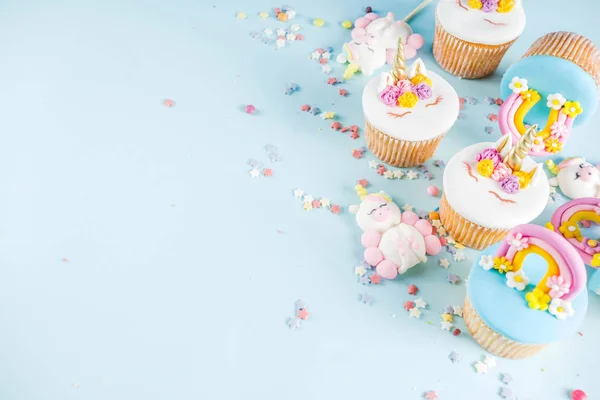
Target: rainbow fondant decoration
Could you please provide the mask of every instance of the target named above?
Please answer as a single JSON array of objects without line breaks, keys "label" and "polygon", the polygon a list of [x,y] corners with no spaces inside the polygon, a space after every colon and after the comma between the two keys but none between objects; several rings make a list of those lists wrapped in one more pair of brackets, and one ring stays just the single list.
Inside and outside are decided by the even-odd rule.
[{"label": "rainbow fondant decoration", "polygon": [[[581,105],[577,100],[568,99],[560,93],[552,93],[547,95],[544,100],[548,109],[548,117],[545,125],[537,134],[529,154],[533,156],[543,156],[556,153],[561,151],[569,136],[575,119],[584,111]],[[502,135],[510,134],[514,141],[518,141],[521,136],[526,132],[527,128],[524,121],[527,115],[538,102],[542,101],[542,97],[538,91],[529,87],[527,79],[514,76],[508,86],[512,92],[506,99],[499,110],[498,119]]]},{"label": "rainbow fondant decoration", "polygon": [[[495,270],[506,277],[506,285],[510,288],[520,291],[526,291],[525,300],[528,307],[535,310],[547,311],[560,320],[567,319],[575,314],[572,303],[585,288],[587,277],[585,267],[576,250],[560,235],[548,229],[536,225],[526,224],[512,229],[506,238],[500,245],[494,255],[482,255],[479,265],[486,270]],[[536,284],[531,284],[523,269],[525,259],[532,254],[536,254],[545,260],[547,267],[544,277]]]},{"label": "rainbow fondant decoration", "polygon": [[590,225],[593,223],[600,224],[600,199],[594,198],[581,198],[565,203],[556,210],[551,219],[550,227],[566,239],[576,250],[584,263],[595,268],[600,267],[600,240],[587,237],[582,234],[579,225],[580,223]]}]

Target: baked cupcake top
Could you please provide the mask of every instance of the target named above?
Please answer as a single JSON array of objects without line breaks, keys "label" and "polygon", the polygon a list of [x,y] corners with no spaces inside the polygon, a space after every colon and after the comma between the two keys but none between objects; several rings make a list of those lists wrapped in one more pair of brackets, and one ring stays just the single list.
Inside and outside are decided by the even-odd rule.
[{"label": "baked cupcake top", "polygon": [[451,207],[462,216],[476,224],[492,229],[510,229],[518,225],[530,222],[542,213],[547,203],[549,194],[549,183],[541,164],[536,163],[526,155],[531,144],[535,131],[531,129],[513,146],[510,134],[497,142],[479,143],[465,148],[451,158],[446,167],[443,178],[444,194]]},{"label": "baked cupcake top", "polygon": [[[469,277],[467,291],[470,302],[481,319],[493,330],[510,339],[521,343],[538,344],[546,344],[559,341],[576,332],[584,317],[587,310],[586,269],[576,251],[559,235],[541,226],[526,224],[514,228],[501,243],[486,249],[473,265]],[[538,257],[527,257],[534,254]]]},{"label": "baked cupcake top", "polygon": [[366,120],[376,129],[388,135],[402,140],[413,141],[422,141],[429,140],[448,131],[457,119],[459,111],[459,102],[457,93],[451,85],[437,74],[427,70],[422,60],[418,58],[407,70],[404,65],[403,48],[400,40],[392,71],[383,73],[370,80],[364,89],[362,98],[363,110]]},{"label": "baked cupcake top", "polygon": [[468,42],[487,45],[499,45],[507,43],[517,38],[524,31],[526,20],[521,0],[440,0],[436,10],[436,19],[449,34]]}]

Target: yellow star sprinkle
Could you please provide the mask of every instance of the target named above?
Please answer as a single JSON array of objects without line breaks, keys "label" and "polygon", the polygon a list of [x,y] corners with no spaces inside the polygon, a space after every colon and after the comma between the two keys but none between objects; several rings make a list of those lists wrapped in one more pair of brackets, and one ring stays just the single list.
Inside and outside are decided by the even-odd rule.
[{"label": "yellow star sprinkle", "polygon": [[335,116],[335,112],[324,112],[323,115],[323,119],[333,119]]},{"label": "yellow star sprinkle", "polygon": [[260,18],[261,18],[265,19],[269,17],[269,16],[268,12],[264,11],[263,11],[258,14]]},{"label": "yellow star sprinkle", "polygon": [[246,19],[247,15],[243,12],[239,12],[236,14],[236,18],[239,19]]},{"label": "yellow star sprinkle", "polygon": [[444,321],[449,322],[453,322],[453,318],[451,314],[444,313],[446,314],[442,314],[442,317]]}]

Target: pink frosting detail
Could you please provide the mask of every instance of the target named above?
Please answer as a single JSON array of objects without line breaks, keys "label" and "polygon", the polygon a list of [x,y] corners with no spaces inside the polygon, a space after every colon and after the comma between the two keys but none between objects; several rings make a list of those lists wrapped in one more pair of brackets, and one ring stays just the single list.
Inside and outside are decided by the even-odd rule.
[{"label": "pink frosting detail", "polygon": [[[531,224],[525,224],[514,228],[509,232],[512,234],[520,233],[524,236],[528,236],[531,245],[535,245],[545,250],[556,260],[560,270],[561,275],[567,281],[571,282],[571,291],[562,298],[566,300],[573,300],[583,290],[585,290],[587,279],[586,269],[576,249],[567,243],[562,236],[557,233],[540,226]],[[496,253],[496,257],[501,257],[506,255],[510,246],[506,241],[502,241]]]},{"label": "pink frosting detail", "polygon": [[501,161],[502,161],[499,152],[494,148],[487,148],[480,152],[476,157],[476,161],[480,161],[484,159],[488,159],[492,161],[495,168]]},{"label": "pink frosting detail", "polygon": [[592,165],[588,165],[583,168],[581,174],[580,179],[585,182],[589,182],[592,178],[592,176],[591,174],[597,169]]},{"label": "pink frosting detail", "polygon": [[381,92],[380,97],[383,103],[388,106],[393,106],[397,105],[398,98],[401,94],[401,90],[399,87],[395,86],[388,86]]},{"label": "pink frosting detail", "polygon": [[401,80],[397,82],[397,86],[400,90],[400,93],[403,94],[407,92],[412,92],[414,87],[412,83],[408,80]]},{"label": "pink frosting detail", "polygon": [[521,96],[517,95],[519,94],[512,93],[504,102],[500,108],[498,115],[498,120],[500,129],[502,134],[512,133],[509,128],[508,123],[508,115],[511,108],[516,99]]},{"label": "pink frosting detail", "polygon": [[495,181],[500,182],[506,178],[506,177],[512,173],[512,169],[505,164],[501,162],[496,166],[491,176],[491,178]]},{"label": "pink frosting detail", "polygon": [[563,161],[558,164],[558,168],[561,169],[571,166],[575,165],[580,164],[584,161],[582,158],[578,157],[573,157],[575,158],[570,158]]},{"label": "pink frosting detail", "polygon": [[523,236],[520,232],[515,234],[509,233],[506,238],[507,243],[512,247],[513,247],[518,251],[522,250],[528,247],[529,245],[529,241],[527,237],[523,237]]},{"label": "pink frosting detail", "polygon": [[566,119],[568,118],[566,114],[561,110],[558,115],[557,122],[564,125],[566,124]]},{"label": "pink frosting detail", "polygon": [[547,279],[546,286],[550,288],[549,294],[551,298],[559,298],[566,294],[570,291],[570,283],[561,276],[552,276]]},{"label": "pink frosting detail", "polygon": [[567,133],[568,129],[565,125],[557,121],[550,126],[550,132],[551,136],[557,139],[560,139]]},{"label": "pink frosting detail", "polygon": [[518,110],[524,101],[522,99],[519,95],[516,100],[513,104],[509,112],[507,121],[508,125],[508,130],[512,133],[513,137],[513,144],[517,143],[520,137],[520,135],[516,127],[515,122],[515,115]]}]

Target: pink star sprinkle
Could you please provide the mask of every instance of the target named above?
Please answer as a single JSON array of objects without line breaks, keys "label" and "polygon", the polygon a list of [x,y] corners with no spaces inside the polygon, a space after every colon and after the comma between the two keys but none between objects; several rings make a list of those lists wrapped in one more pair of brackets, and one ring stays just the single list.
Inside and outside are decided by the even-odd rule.
[{"label": "pink star sprinkle", "polygon": [[358,159],[362,158],[363,154],[364,153],[360,150],[356,149],[352,149],[352,153],[353,157]]},{"label": "pink star sprinkle", "polygon": [[341,129],[341,123],[337,121],[331,124],[331,128],[335,130],[336,130],[336,131]]},{"label": "pink star sprinkle", "polygon": [[343,128],[342,126],[341,132],[345,133],[345,132],[349,131],[350,128],[346,126],[344,126]]},{"label": "pink star sprinkle", "polygon": [[61,257],[61,262],[68,262],[69,260],[67,258],[63,257],[62,259]]},{"label": "pink star sprinkle", "polygon": [[436,392],[434,391],[429,391],[424,394],[424,398],[428,400],[438,400],[439,398]]},{"label": "pink star sprinkle", "polygon": [[439,238],[439,239],[442,246],[446,246],[447,242],[447,239],[442,237]]},{"label": "pink star sprinkle", "polygon": [[303,309],[298,310],[297,315],[297,317],[303,320],[307,320],[309,313],[306,309],[302,308]]},{"label": "pink star sprinkle", "polygon": [[408,289],[408,294],[411,295],[416,295],[418,291],[417,285],[411,284]]},{"label": "pink star sprinkle", "polygon": [[366,179],[362,179],[358,181],[358,185],[359,184],[364,188],[366,188],[369,184],[369,183]]},{"label": "pink star sprinkle", "polygon": [[370,277],[371,284],[380,284],[381,280],[381,277],[379,275],[375,274],[371,276]]},{"label": "pink star sprinkle", "polygon": [[310,105],[306,104],[305,104],[301,106],[301,111],[307,112],[310,111],[311,107]]},{"label": "pink star sprinkle", "polygon": [[319,61],[320,64],[324,64],[323,65],[328,63],[329,61],[329,59],[325,58],[321,58]]},{"label": "pink star sprinkle", "polygon": [[500,106],[502,105],[504,101],[500,98],[498,98],[494,100],[495,104]]},{"label": "pink star sprinkle", "polygon": [[320,54],[323,54],[325,52],[324,49],[320,48],[317,48],[315,51]]},{"label": "pink star sprinkle", "polygon": [[337,214],[341,212],[341,207],[338,205],[332,205],[330,209],[334,214]]},{"label": "pink star sprinkle", "polygon": [[164,107],[165,106],[169,108],[174,107],[175,103],[175,101],[171,99],[167,99],[163,100]]},{"label": "pink star sprinkle", "polygon": [[332,85],[334,85],[339,82],[337,80],[335,77],[330,77],[332,78],[328,78],[327,83],[327,84]]},{"label": "pink star sprinkle", "polygon": [[348,91],[347,90],[342,88],[343,89],[339,89],[339,93],[340,95],[345,97],[346,96],[348,95]]},{"label": "pink star sprinkle", "polygon": [[360,137],[358,133],[357,132],[353,132],[350,134],[350,138],[355,139],[359,138]]},{"label": "pink star sprinkle", "polygon": [[386,169],[383,165],[379,165],[378,169],[377,167],[377,172],[379,175],[383,175],[386,171]]},{"label": "pink star sprinkle", "polygon": [[415,307],[415,306],[414,302],[411,301],[407,301],[404,303],[404,307],[406,311],[409,311]]},{"label": "pink star sprinkle", "polygon": [[490,113],[487,118],[492,122],[494,122],[498,120],[498,115],[493,113]]},{"label": "pink star sprinkle", "polygon": [[304,36],[301,34],[296,34],[296,40],[304,40]]},{"label": "pink star sprinkle", "polygon": [[321,208],[321,202],[318,200],[314,200],[312,203],[313,208]]},{"label": "pink star sprinkle", "polygon": [[275,15],[276,14],[278,14],[283,11],[282,10],[281,8],[274,8]]},{"label": "pink star sprinkle", "polygon": [[262,171],[264,176],[269,177],[273,175],[273,173],[272,169],[268,168],[264,168],[266,169],[262,169],[264,170]]},{"label": "pink star sprinkle", "polygon": [[354,132],[358,132],[359,128],[357,125],[352,125],[350,128],[351,131]]}]

